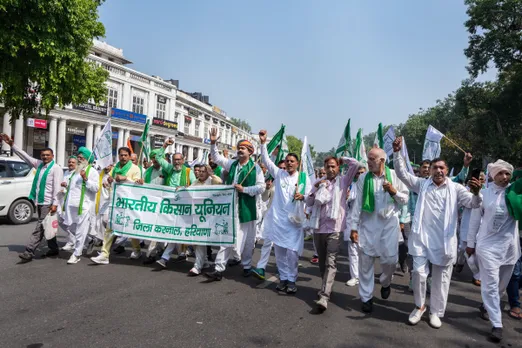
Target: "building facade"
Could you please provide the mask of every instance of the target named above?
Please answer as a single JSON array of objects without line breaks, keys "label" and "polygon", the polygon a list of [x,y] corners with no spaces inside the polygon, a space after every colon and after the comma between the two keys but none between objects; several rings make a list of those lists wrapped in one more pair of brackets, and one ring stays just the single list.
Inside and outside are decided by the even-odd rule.
[{"label": "building facade", "polygon": [[[27,151],[31,156],[38,157],[42,149],[49,147],[55,151],[55,162],[64,167],[68,157],[74,154],[81,145],[92,149],[96,142],[105,123],[110,117],[113,134],[113,153],[116,157],[118,147],[130,145],[136,153],[140,152],[139,141],[146,121],[150,120],[151,127],[149,133],[152,147],[161,147],[168,136],[174,138],[175,143],[166,150],[171,153],[183,153],[187,161],[193,160],[210,148],[208,136],[210,127],[217,127],[221,135],[221,149],[235,150],[236,141],[245,138],[255,141],[250,134],[233,126],[226,114],[216,107],[204,101],[178,89],[176,80],[165,81],[158,76],[150,76],[127,67],[131,62],[124,57],[122,50],[99,41],[94,41],[92,52],[87,59],[104,68],[109,72],[107,101],[102,106],[89,103],[81,105],[69,105],[62,109],[53,109],[47,118],[36,115],[25,120],[21,117],[10,124],[10,115],[6,112],[0,124],[4,126],[2,132],[12,135],[16,145]],[[3,144],[1,149],[4,153],[10,150],[8,145]]]}]

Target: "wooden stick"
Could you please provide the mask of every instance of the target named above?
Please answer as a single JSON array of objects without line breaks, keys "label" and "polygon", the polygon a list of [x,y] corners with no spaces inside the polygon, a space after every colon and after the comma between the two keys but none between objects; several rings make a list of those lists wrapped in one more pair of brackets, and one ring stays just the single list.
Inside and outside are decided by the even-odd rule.
[{"label": "wooden stick", "polygon": [[466,151],[461,148],[458,144],[446,136],[444,136],[448,141],[460,150],[465,154],[467,153]]},{"label": "wooden stick", "polygon": [[257,157],[259,158],[254,162],[254,165],[248,172],[239,185],[242,185],[248,176],[258,163],[259,162],[261,157]]}]

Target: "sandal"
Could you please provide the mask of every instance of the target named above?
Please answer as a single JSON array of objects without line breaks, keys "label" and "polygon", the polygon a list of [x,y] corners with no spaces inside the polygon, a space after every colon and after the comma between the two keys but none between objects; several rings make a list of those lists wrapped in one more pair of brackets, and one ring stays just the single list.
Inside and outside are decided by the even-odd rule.
[{"label": "sandal", "polygon": [[516,320],[521,320],[522,318],[522,311],[520,307],[514,307],[509,310],[508,315],[512,318]]}]

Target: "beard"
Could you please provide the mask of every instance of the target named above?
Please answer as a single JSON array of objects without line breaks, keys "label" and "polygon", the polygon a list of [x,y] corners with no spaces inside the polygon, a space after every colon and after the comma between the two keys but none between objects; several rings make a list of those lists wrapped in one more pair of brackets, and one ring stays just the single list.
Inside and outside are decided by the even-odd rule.
[{"label": "beard", "polygon": [[86,169],[88,165],[87,161],[79,161],[75,170],[75,171],[78,175],[81,171]]}]

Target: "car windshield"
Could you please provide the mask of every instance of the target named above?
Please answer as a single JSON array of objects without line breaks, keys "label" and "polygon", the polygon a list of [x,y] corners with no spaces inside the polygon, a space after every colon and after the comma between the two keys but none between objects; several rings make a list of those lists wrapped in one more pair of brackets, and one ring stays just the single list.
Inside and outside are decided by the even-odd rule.
[{"label": "car windshield", "polygon": [[31,168],[27,163],[23,162],[19,162],[9,161],[8,164],[10,169],[12,173],[10,174],[14,177],[24,177],[30,172]]}]

